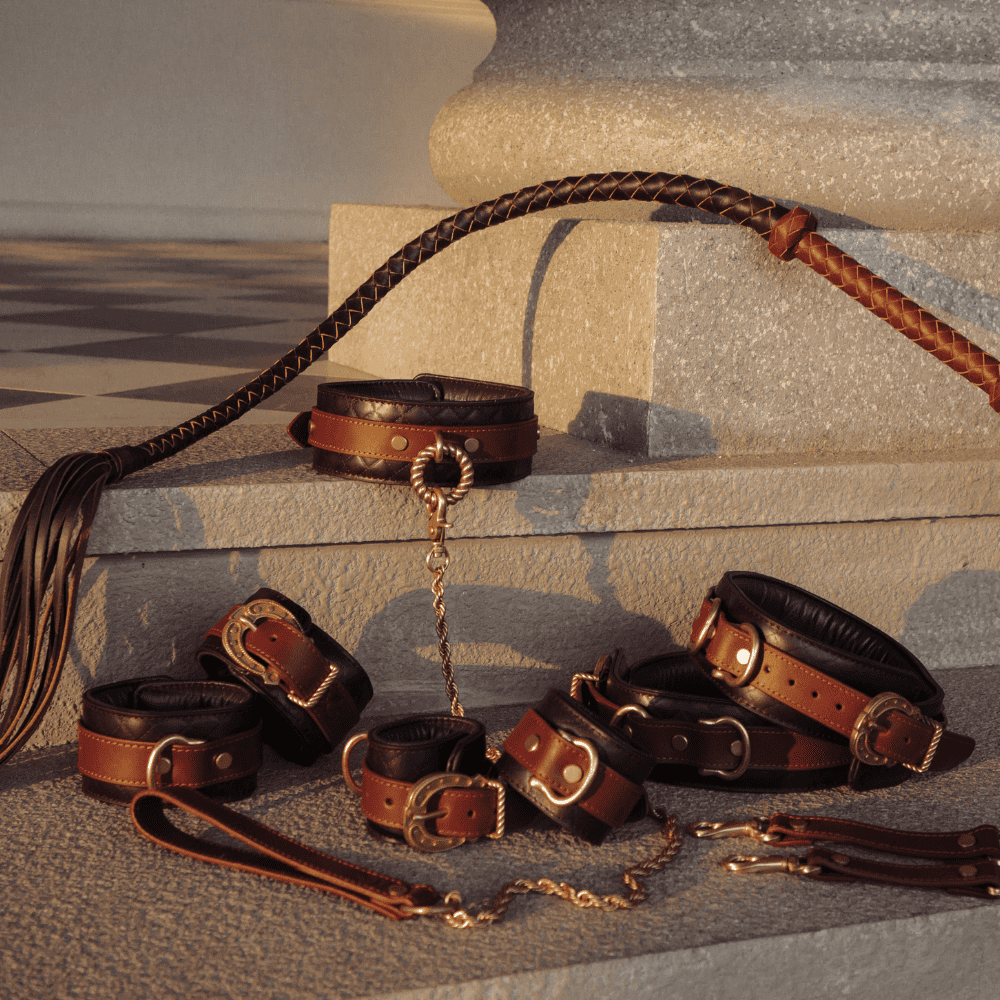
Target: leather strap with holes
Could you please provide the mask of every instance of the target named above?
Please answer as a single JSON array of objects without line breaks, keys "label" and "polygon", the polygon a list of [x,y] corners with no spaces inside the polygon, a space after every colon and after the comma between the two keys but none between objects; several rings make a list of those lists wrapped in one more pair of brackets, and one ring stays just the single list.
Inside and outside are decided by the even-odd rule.
[{"label": "leather strap with holes", "polygon": [[[517,386],[422,373],[411,380],[375,380],[321,384],[317,392],[317,405],[309,412],[302,413],[288,426],[289,435],[300,445],[313,447],[313,464],[316,471],[371,481],[408,484],[412,461],[422,449],[435,444],[436,435],[465,449],[472,461],[477,485],[510,482],[530,475],[532,457],[537,451],[538,423],[533,411],[533,391]],[[429,469],[426,475],[440,485],[457,483],[456,466]]]},{"label": "leather strap with holes", "polygon": [[373,697],[371,682],[361,665],[337,642],[314,623],[306,610],[277,591],[262,587],[241,604],[235,605],[207,632],[197,655],[200,665],[211,677],[223,677],[239,682],[258,695],[264,723],[263,740],[284,758],[305,765],[311,764],[321,755],[330,752],[357,722],[363,709]]},{"label": "leather strap with holes", "polygon": [[853,774],[870,767],[906,768],[918,772],[949,770],[968,758],[975,746],[974,740],[945,729],[942,689],[915,656],[889,636],[841,608],[780,580],[749,572],[727,572],[705,600],[692,626],[692,647],[697,647],[695,659],[707,679],[736,704],[789,730],[850,746]]},{"label": "leather strap with holes", "polygon": [[717,689],[708,683],[689,652],[663,654],[630,666],[621,649],[600,658],[591,678],[582,680],[581,695],[584,704],[609,725],[620,727],[638,747],[657,761],[649,779],[663,783],[723,786],[738,789],[780,789],[825,787],[845,784],[852,758],[848,747],[832,741],[798,733],[773,724],[720,696]]}]

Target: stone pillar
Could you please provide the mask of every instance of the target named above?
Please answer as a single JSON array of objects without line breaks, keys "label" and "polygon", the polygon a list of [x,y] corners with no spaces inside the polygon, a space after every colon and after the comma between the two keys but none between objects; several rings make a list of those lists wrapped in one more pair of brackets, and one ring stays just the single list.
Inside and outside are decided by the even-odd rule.
[{"label": "stone pillar", "polygon": [[[1000,355],[1000,21],[992,5],[974,0],[917,0],[902,10],[883,0],[861,0],[824,7],[795,0],[720,3],[715,0],[485,0],[496,20],[497,42],[469,85],[443,106],[430,133],[430,156],[438,182],[458,202],[469,205],[541,180],[604,170],[658,170],[705,176],[813,210],[830,240],[991,352]],[[532,385],[543,424],[650,456],[925,450],[999,443],[1000,427],[984,396],[803,266],[778,262],[755,235],[694,210],[632,204],[551,211],[468,238],[417,272],[333,353],[334,360],[381,374],[407,376],[429,369]],[[396,247],[449,211],[387,210],[377,219],[369,227],[395,236],[371,252],[358,241],[359,224],[348,211],[330,231],[343,262],[331,269],[331,304],[335,305]]]}]

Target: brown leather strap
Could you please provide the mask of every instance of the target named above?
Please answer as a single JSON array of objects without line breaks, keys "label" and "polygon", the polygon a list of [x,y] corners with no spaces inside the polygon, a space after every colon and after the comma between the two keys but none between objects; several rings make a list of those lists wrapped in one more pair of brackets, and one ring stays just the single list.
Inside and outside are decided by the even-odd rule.
[{"label": "brown leather strap", "polygon": [[[435,835],[442,837],[459,837],[466,840],[489,836],[497,832],[498,806],[497,789],[485,784],[478,787],[445,787],[428,804],[429,811],[444,813],[429,822]],[[390,779],[376,773],[363,764],[361,808],[367,819],[389,829],[403,831],[406,826],[405,808],[411,793],[419,784]],[[465,775],[450,775],[446,778],[466,778]]]},{"label": "brown leather strap", "polygon": [[[706,598],[692,626],[692,642],[702,638],[708,629],[711,636],[699,651],[731,687],[749,688],[789,707],[844,737],[851,737],[864,719],[873,698],[763,641],[754,657],[754,634],[729,621],[712,598]],[[869,745],[872,751],[892,764],[902,763],[915,770],[947,771],[967,758],[975,744],[969,738],[945,731],[937,724],[914,710],[914,714],[895,708],[889,708],[871,718]]]},{"label": "brown leather strap", "polygon": [[[589,760],[586,752],[565,739],[533,709],[529,709],[504,743],[503,750],[535,779],[556,796],[564,798],[576,791],[587,772]],[[588,790],[576,805],[612,829],[623,825],[644,794],[642,785],[634,783],[599,761],[595,776]],[[545,803],[544,792],[528,789],[525,793],[540,806]],[[567,773],[581,776],[575,781],[567,781]]]},{"label": "brown leather strap", "polygon": [[445,440],[462,446],[474,461],[491,462],[508,462],[532,457],[537,451],[538,424],[537,417],[514,424],[470,426],[424,425],[372,421],[328,413],[314,407],[309,415],[307,445],[329,451],[372,459],[412,462],[420,451],[435,444],[435,435],[440,434]]},{"label": "brown leather strap", "polygon": [[927,865],[895,864],[850,856],[821,847],[814,847],[801,862],[807,867],[813,867],[819,870],[802,872],[808,877],[821,881],[847,881],[860,880],[918,888],[943,889],[951,893],[993,899],[1000,898],[1000,868],[993,859],[976,859],[958,863]]},{"label": "brown leather strap", "polygon": [[824,841],[854,845],[899,855],[945,860],[963,860],[969,858],[985,858],[1000,859],[1000,833],[995,826],[981,825],[970,830],[951,832],[923,832],[898,830],[845,819],[777,813],[769,818],[765,835],[769,838],[775,835],[782,837],[778,842],[789,846]]},{"label": "brown leather strap", "polygon": [[[157,788],[138,792],[130,806],[134,825],[140,834],[159,845],[187,857],[331,893],[394,919],[406,919],[415,915],[413,908],[434,906],[440,902],[440,895],[428,885],[415,885],[377,873],[303,845],[245,816],[217,803],[195,790]],[[164,805],[172,805],[206,822],[248,846],[249,850],[194,836],[175,827],[164,813]]]},{"label": "brown leather strap", "polygon": [[[620,718],[620,722],[638,746],[660,763],[692,766],[704,771],[734,773],[749,756],[748,765],[755,769],[775,771],[813,771],[846,766],[852,761],[848,748],[773,726],[744,726],[750,736],[749,748],[743,747],[739,731],[728,725],[709,725],[702,722],[682,719],[665,719],[630,713]],[[584,684],[584,703],[593,708],[608,723],[624,704],[613,701],[602,692],[597,681],[587,680]]]},{"label": "brown leather strap", "polygon": [[262,587],[241,604],[235,605],[208,630],[197,655],[200,663],[209,675],[235,679],[258,694],[265,710],[264,739],[278,754],[303,765],[311,764],[320,754],[330,752],[360,717],[360,713],[372,696],[371,683],[363,668],[347,651],[318,627],[304,609],[278,592]]},{"label": "brown leather strap", "polygon": [[[202,788],[254,774],[260,769],[262,762],[259,722],[252,730],[197,745],[174,745],[164,759],[170,763],[169,771],[160,775],[162,783],[169,787]],[[133,790],[146,786],[146,770],[155,742],[134,741],[109,737],[93,732],[79,723],[78,770],[87,778]]]}]

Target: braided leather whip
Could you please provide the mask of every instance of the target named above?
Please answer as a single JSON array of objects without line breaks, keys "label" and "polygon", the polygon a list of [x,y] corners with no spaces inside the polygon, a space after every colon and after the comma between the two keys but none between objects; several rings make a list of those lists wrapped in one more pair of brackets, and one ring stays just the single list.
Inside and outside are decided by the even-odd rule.
[{"label": "braided leather whip", "polygon": [[801,208],[790,210],[776,202],[712,180],[663,173],[613,172],[544,182],[461,211],[421,234],[390,258],[329,317],[271,367],[217,405],[182,424],[139,445],[62,457],[42,474],[20,510],[6,549],[0,596],[0,763],[22,746],[41,721],[55,693],[71,634],[76,598],[89,531],[103,487],[166,458],[227,425],[290,382],[367,315],[380,299],[421,263],[470,233],[545,209],[581,203],[631,200],[680,205],[716,214],[752,229],[768,241],[771,252],[785,261],[796,257],[989,395],[990,407],[1000,412],[1000,362],[893,288],[814,231],[816,220]]}]

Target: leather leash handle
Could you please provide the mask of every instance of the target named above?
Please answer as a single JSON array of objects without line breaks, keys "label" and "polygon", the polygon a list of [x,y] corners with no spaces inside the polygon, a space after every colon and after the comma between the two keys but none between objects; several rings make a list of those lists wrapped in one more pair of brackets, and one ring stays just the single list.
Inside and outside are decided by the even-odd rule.
[{"label": "leather leash handle", "polygon": [[[209,798],[196,790],[155,788],[138,792],[132,800],[129,810],[138,833],[160,846],[190,858],[330,893],[396,920],[411,918],[422,908],[437,906],[441,901],[439,894],[428,885],[414,885],[369,870],[308,847]],[[166,805],[173,805],[247,845],[250,849],[216,843],[193,836],[175,827],[163,812]]]},{"label": "leather leash handle", "polygon": [[[6,704],[0,705],[0,764],[22,746],[41,722],[56,689],[71,636],[77,592],[89,532],[104,486],[169,457],[235,420],[295,378],[355,326],[398,283],[421,263],[471,233],[552,207],[629,200],[679,205],[717,214],[752,229],[768,241],[772,253],[787,261],[793,254],[988,394],[991,407],[1000,412],[1000,362],[916,305],[814,232],[816,220],[801,208],[790,210],[774,201],[716,181],[666,173],[608,172],[543,182],[463,210],[437,224],[403,247],[370,276],[334,313],[268,369],[216,405],[188,421],[141,444],[67,456],[50,466],[31,490],[18,515],[7,546],[0,583],[0,692],[7,692]],[[52,602],[44,599],[52,587]]]}]

